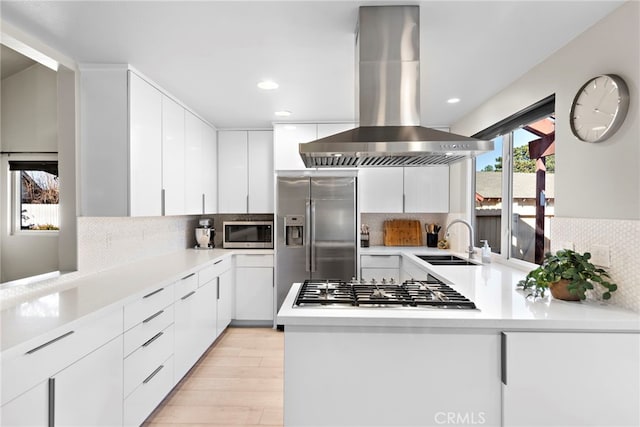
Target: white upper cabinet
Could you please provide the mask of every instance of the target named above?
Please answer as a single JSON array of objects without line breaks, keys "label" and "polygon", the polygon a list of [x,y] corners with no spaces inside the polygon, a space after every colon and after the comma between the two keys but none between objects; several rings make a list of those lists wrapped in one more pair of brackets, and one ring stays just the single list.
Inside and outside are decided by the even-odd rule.
[{"label": "white upper cabinet", "polygon": [[358,171],[358,184],[360,195],[360,211],[367,213],[394,213],[403,212],[403,168],[399,167],[391,167],[389,168],[363,168]]},{"label": "white upper cabinet", "polygon": [[326,137],[355,127],[355,123],[313,123],[307,124],[293,123],[289,124],[279,123],[274,125],[274,170],[304,170],[306,168],[299,154],[299,144]]},{"label": "white upper cabinet", "polygon": [[273,133],[269,131],[219,131],[218,136],[218,180],[219,184],[218,195],[220,213],[273,213]]},{"label": "white upper cabinet", "polygon": [[203,181],[204,185],[204,214],[212,214],[218,212],[218,186],[217,163],[217,133],[215,129],[202,122],[204,126],[203,129],[204,132],[202,142],[202,161],[201,165],[203,168],[204,177]]},{"label": "white upper cabinet", "polygon": [[304,170],[306,168],[299,154],[299,149],[298,144],[311,141],[317,139],[317,124],[274,124],[274,170]]},{"label": "white upper cabinet", "polygon": [[80,165],[80,216],[149,216],[215,213],[217,209],[215,129],[207,124],[126,65],[80,65],[81,97],[81,139],[83,143]]},{"label": "white upper cabinet", "polygon": [[130,116],[129,125],[130,129],[129,144],[130,150],[129,157],[130,215],[135,216],[159,216],[162,212],[162,198],[161,194],[162,186],[162,94],[157,89],[135,74],[129,71],[129,100]]},{"label": "white upper cabinet", "polygon": [[164,215],[179,215],[185,213],[185,111],[183,107],[166,96],[162,96],[162,186],[164,194]]},{"label": "white upper cabinet", "polygon": [[248,192],[249,196],[248,213],[271,213],[274,211],[273,204],[274,200],[273,163],[273,131],[250,131],[248,134]]},{"label": "white upper cabinet", "polygon": [[185,186],[183,190],[185,195],[185,214],[203,214],[204,174],[203,141],[205,132],[203,122],[192,113],[187,112],[185,119]]},{"label": "white upper cabinet", "polygon": [[404,168],[404,188],[405,200],[404,211],[408,213],[419,213],[423,212],[434,213],[445,213],[449,211],[449,166],[434,166],[432,167],[410,167]]},{"label": "white upper cabinet", "polygon": [[358,182],[360,193],[360,212],[371,213],[440,213],[449,211],[449,166],[435,166],[433,167],[415,167],[363,168],[358,171]]},{"label": "white upper cabinet", "polygon": [[317,137],[318,139],[322,138],[351,129],[352,129],[356,126],[355,123],[317,123]]},{"label": "white upper cabinet", "polygon": [[218,133],[218,155],[219,213],[246,213],[248,210],[248,165],[247,160],[248,156],[247,131],[222,131]]}]

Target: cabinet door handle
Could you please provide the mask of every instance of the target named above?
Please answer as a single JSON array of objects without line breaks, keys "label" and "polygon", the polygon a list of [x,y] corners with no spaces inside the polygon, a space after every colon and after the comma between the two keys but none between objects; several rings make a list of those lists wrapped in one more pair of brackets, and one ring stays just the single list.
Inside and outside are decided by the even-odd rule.
[{"label": "cabinet door handle", "polygon": [[196,291],[192,291],[190,292],[182,297],[181,296],[181,300],[185,300],[190,297],[194,294],[196,293]]},{"label": "cabinet door handle", "polygon": [[26,352],[25,354],[32,354],[56,342],[74,333],[74,331],[70,331],[57,337]]},{"label": "cabinet door handle", "polygon": [[55,427],[55,378],[49,378],[48,381],[48,427]]},{"label": "cabinet door handle", "polygon": [[143,296],[143,299],[150,297],[164,290],[164,288],[160,288],[148,294]]},{"label": "cabinet door handle", "polygon": [[163,335],[163,332],[160,332],[154,336],[143,344],[142,343],[142,347],[146,347],[159,338]]},{"label": "cabinet door handle", "polygon": [[217,277],[216,290],[216,299],[219,300],[220,298],[220,277]]},{"label": "cabinet door handle", "polygon": [[202,214],[205,214],[206,213],[205,206],[205,195],[203,192],[202,197]]},{"label": "cabinet door handle", "polygon": [[156,317],[160,315],[164,312],[164,310],[160,310],[160,311],[154,314],[142,321],[142,323],[147,323],[152,320]]},{"label": "cabinet door handle", "polygon": [[146,384],[156,375],[164,368],[164,365],[161,365],[153,371],[143,382],[143,384]]},{"label": "cabinet door handle", "polygon": [[166,208],[165,203],[166,199],[166,195],[165,194],[166,190],[162,188],[161,193],[161,215],[164,216],[165,216]]},{"label": "cabinet door handle", "polygon": [[501,334],[501,380],[506,387],[507,383],[507,353],[506,355],[507,347],[507,335],[503,332]]},{"label": "cabinet door handle", "polygon": [[195,271],[194,273],[192,273],[186,276],[181,278],[181,280],[185,280],[189,278],[194,276],[195,275]]}]

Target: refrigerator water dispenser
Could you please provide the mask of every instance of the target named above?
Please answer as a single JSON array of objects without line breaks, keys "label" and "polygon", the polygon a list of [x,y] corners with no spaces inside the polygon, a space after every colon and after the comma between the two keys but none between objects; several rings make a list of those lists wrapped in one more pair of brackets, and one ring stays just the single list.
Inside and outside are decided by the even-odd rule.
[{"label": "refrigerator water dispenser", "polygon": [[304,216],[294,215],[287,215],[284,217],[285,231],[285,245],[295,247],[304,245],[303,237],[304,231]]}]

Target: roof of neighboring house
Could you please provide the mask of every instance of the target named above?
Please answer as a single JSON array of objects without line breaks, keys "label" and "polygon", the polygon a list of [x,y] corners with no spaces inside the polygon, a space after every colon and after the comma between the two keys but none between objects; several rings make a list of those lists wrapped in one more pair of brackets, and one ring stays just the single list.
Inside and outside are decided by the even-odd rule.
[{"label": "roof of neighboring house", "polygon": [[[476,193],[485,198],[502,198],[502,172],[476,172]],[[535,173],[514,173],[513,182],[513,197],[521,199],[531,198],[535,198],[536,178]],[[546,173],[546,197],[551,199],[555,197],[554,186],[554,173]]]}]

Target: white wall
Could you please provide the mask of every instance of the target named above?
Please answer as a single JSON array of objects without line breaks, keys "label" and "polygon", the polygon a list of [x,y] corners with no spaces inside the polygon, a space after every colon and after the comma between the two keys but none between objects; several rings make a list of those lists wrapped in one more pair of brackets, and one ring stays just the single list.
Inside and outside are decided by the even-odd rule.
[{"label": "white wall", "polygon": [[[1,102],[3,154],[1,159],[0,218],[0,282],[4,282],[58,270],[59,262],[59,233],[13,233],[11,229],[11,209],[10,196],[11,192],[8,165],[8,159],[30,159],[24,152],[39,152],[58,153],[57,125],[57,73],[39,64],[35,64],[27,69],[2,80]],[[55,154],[47,159],[57,159]]]},{"label": "white wall", "polygon": [[6,152],[57,152],[57,79],[56,72],[39,64],[35,64],[25,70],[8,77],[2,80],[2,149]]},{"label": "white wall", "polygon": [[[453,125],[452,132],[467,135],[472,135],[549,95],[556,93],[556,215],[561,217],[624,219],[640,219],[640,121],[638,104],[640,99],[640,3],[636,1],[626,3],[562,48],[484,104]],[[625,78],[631,93],[631,102],[626,121],[614,136],[605,142],[597,144],[587,144],[574,137],[569,127],[569,114],[573,97],[584,82],[598,74],[617,74]]]}]

